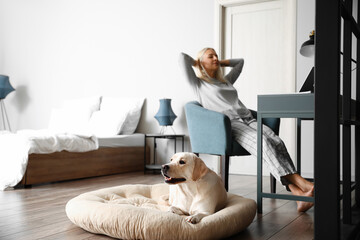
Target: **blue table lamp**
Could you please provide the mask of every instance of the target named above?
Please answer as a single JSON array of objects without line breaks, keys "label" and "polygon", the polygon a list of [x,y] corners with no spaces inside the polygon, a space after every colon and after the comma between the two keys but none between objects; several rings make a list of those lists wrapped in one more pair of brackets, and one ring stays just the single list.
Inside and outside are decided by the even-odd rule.
[{"label": "blue table lamp", "polygon": [[8,126],[8,127],[11,132],[11,129],[7,115],[5,106],[4,101],[3,101],[8,94],[15,90],[11,85],[9,81],[9,77],[4,75],[0,75],[0,105],[2,117],[2,122],[4,131],[6,129],[5,120],[6,118]]},{"label": "blue table lamp", "polygon": [[160,126],[162,126],[160,132],[160,134],[164,134],[167,127],[170,126],[174,134],[175,134],[175,132],[172,127],[171,127],[173,123],[177,116],[174,113],[171,107],[171,99],[160,99],[160,107],[157,113],[154,117],[156,118],[159,123]]}]

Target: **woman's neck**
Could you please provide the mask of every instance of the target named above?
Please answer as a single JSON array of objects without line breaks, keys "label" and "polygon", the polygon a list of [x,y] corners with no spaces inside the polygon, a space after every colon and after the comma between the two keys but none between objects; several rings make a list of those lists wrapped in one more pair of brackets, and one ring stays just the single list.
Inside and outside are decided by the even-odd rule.
[{"label": "woman's neck", "polygon": [[207,70],[208,75],[212,78],[216,78],[216,71]]}]

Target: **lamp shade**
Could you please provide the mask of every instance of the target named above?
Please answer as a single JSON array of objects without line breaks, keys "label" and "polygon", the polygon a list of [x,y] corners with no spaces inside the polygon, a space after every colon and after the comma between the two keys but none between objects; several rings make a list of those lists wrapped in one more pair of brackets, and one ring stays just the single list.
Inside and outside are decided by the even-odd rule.
[{"label": "lamp shade", "polygon": [[160,99],[160,107],[157,113],[154,117],[156,118],[159,123],[160,126],[171,126],[176,118],[177,117],[174,113],[171,107],[171,99]]},{"label": "lamp shade", "polygon": [[0,75],[0,99],[5,99],[6,96],[11,92],[15,90],[11,85],[9,81],[9,77],[4,75]]},{"label": "lamp shade", "polygon": [[315,32],[316,31],[312,31],[309,36],[309,40],[305,41],[302,45],[300,49],[300,54],[306,57],[313,57],[315,52],[314,38]]}]

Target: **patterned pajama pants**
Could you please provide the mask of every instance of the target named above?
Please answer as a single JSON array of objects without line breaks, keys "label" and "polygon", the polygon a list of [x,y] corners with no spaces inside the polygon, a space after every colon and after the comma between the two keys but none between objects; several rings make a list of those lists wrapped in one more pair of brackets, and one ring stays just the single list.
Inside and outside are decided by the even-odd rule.
[{"label": "patterned pajama pants", "polygon": [[[282,179],[282,175],[283,176],[290,174],[296,173],[296,169],[284,144],[280,137],[275,134],[270,128],[263,124],[263,159],[265,164],[268,168],[273,176],[284,185],[287,185],[287,182]],[[257,123],[258,122],[254,121],[248,124],[238,119],[233,119],[235,120],[231,120],[232,130],[233,136],[238,143],[251,154],[256,157],[257,155]]]}]

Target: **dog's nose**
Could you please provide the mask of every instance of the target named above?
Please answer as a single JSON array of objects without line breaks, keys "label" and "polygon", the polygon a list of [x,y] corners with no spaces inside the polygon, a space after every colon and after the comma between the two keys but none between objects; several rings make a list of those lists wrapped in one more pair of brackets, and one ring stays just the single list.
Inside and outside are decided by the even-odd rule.
[{"label": "dog's nose", "polygon": [[169,166],[165,164],[163,166],[162,164],[162,169],[163,171],[167,171],[169,168]]}]

